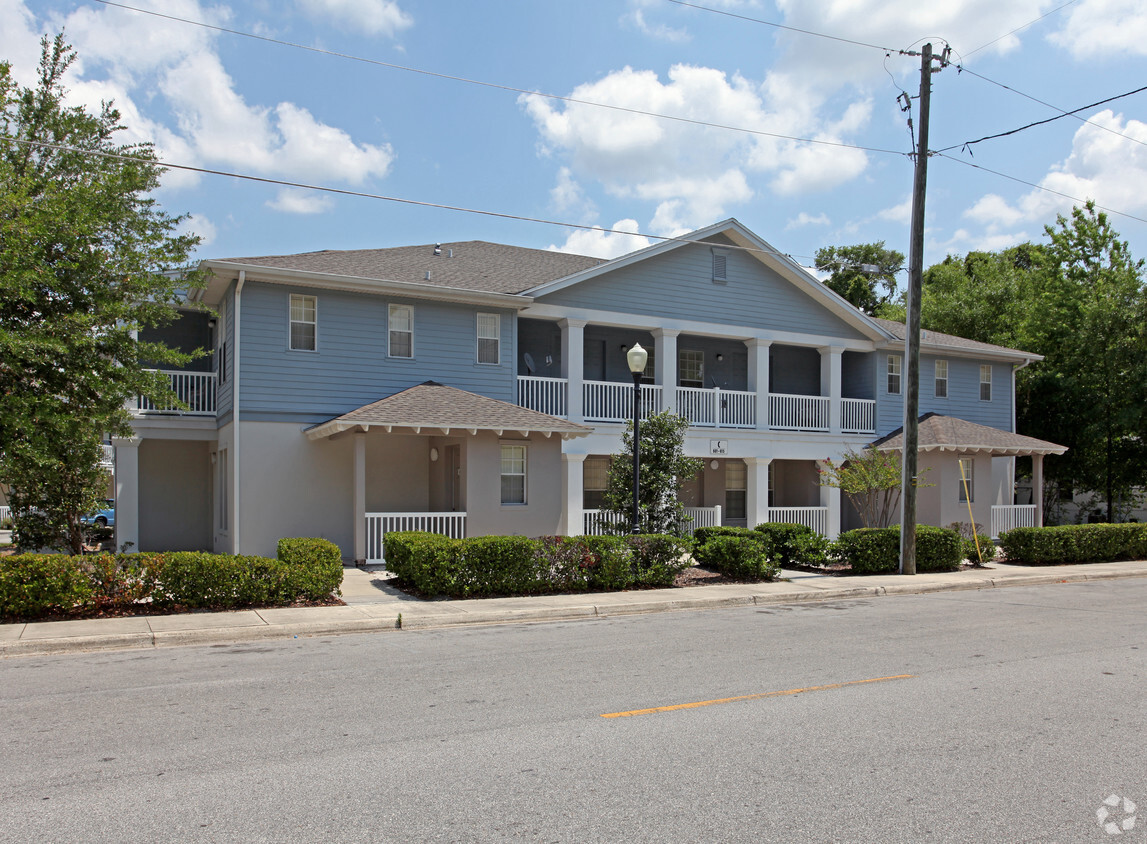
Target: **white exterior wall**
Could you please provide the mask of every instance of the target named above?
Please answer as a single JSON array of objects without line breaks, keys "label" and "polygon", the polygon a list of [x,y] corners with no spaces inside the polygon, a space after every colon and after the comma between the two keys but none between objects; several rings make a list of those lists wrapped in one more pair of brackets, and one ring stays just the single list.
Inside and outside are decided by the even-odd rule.
[{"label": "white exterior wall", "polygon": [[138,548],[131,550],[154,551],[210,550],[212,546],[212,476],[210,456],[214,444],[205,441],[148,439],[141,440],[138,447],[139,519],[139,533]]}]

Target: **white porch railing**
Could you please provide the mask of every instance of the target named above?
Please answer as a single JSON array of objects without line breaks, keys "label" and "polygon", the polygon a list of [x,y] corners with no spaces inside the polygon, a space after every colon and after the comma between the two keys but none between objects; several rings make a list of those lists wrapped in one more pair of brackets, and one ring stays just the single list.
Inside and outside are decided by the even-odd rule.
[{"label": "white porch railing", "polygon": [[684,387],[676,387],[676,413],[695,426],[750,428],[755,427],[755,393],[742,391],[723,390],[718,388],[707,389]]},{"label": "white porch railing", "polygon": [[568,379],[533,376],[518,376],[518,402],[519,406],[558,417],[565,418],[568,412],[567,396],[568,392]]},{"label": "white porch railing", "polygon": [[12,513],[10,506],[5,505],[0,507],[0,521],[6,520],[11,517]]},{"label": "white porch railing", "polygon": [[[607,533],[606,529],[607,525],[629,525],[631,516],[597,509],[583,511],[583,535],[597,536]],[[685,507],[685,515],[692,516],[692,521],[688,523],[687,529],[690,533],[697,528],[721,525],[721,506],[712,507]]]},{"label": "white porch railing", "polygon": [[387,532],[414,531],[421,531],[440,534],[454,538],[463,538],[466,534],[466,512],[426,512],[422,513],[366,513],[366,564],[381,564],[385,562],[383,540]]},{"label": "white porch railing", "polygon": [[851,434],[870,434],[875,433],[875,410],[876,404],[874,400],[843,398],[841,408],[841,427],[842,433]]},{"label": "white porch railing", "polygon": [[830,399],[826,397],[801,395],[769,394],[769,425],[770,429],[808,431],[828,431]]},{"label": "white porch railing", "polygon": [[1035,527],[1035,504],[1031,505],[991,505],[991,538],[998,538],[999,534],[1019,527]]},{"label": "white porch railing", "polygon": [[160,371],[169,378],[170,387],[177,397],[188,406],[186,411],[178,407],[173,403],[157,404],[146,397],[137,395],[135,410],[138,413],[170,413],[190,415],[214,415],[216,411],[216,395],[217,377],[214,372],[196,372]]},{"label": "white porch railing", "polygon": [[114,468],[114,457],[115,453],[114,446],[109,444],[102,444],[101,447],[102,454],[100,462],[100,466],[107,468]]},{"label": "white porch railing", "polygon": [[768,507],[768,521],[772,523],[792,523],[804,525],[816,531],[822,535],[827,535],[828,507]]},{"label": "white porch railing", "polygon": [[[615,422],[624,422],[633,418],[633,385],[619,382],[584,381],[583,386],[583,416],[586,421]],[[641,406],[642,418],[658,411],[661,407],[662,388],[654,385],[641,385]]]}]

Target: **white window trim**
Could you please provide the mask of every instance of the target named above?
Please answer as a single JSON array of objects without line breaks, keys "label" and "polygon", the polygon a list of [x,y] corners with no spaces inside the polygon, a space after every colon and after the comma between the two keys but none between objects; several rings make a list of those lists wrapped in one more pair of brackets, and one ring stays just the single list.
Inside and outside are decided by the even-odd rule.
[{"label": "white window trim", "polygon": [[[486,312],[477,312],[476,317],[476,335],[475,360],[478,365],[491,366],[501,366],[501,314]],[[483,339],[497,341],[497,353],[495,361],[481,361],[481,343]],[[482,337],[481,330],[483,317],[490,317],[494,319],[495,333],[494,337]]]},{"label": "white window trim", "polygon": [[[318,353],[318,297],[311,294],[305,294],[289,293],[288,298],[288,308],[287,315],[288,319],[287,346],[288,351],[310,353]],[[292,328],[295,323],[314,325],[314,349],[295,348],[292,344]],[[292,315],[292,300],[297,297],[304,300],[311,298],[314,302],[314,319],[312,323],[305,320],[293,320]]]},{"label": "white window trim", "polygon": [[[975,476],[975,460],[971,457],[966,457],[962,458],[958,458],[957,470],[958,478],[958,489],[957,502],[961,504],[971,503],[975,504],[975,490],[974,486]],[[967,486],[968,494],[966,499],[964,495],[964,476],[967,476],[968,485]],[[960,469],[962,465],[967,467],[965,472]]]},{"label": "white window trim", "polygon": [[[415,357],[415,309],[413,305],[389,303],[387,313],[387,357],[396,360],[413,360]],[[410,327],[408,332],[410,336],[410,355],[396,355],[392,353],[391,348],[392,320],[394,310],[399,308],[406,309],[410,312]]]},{"label": "white window trim", "polygon": [[[993,368],[991,364],[980,364],[979,400],[983,402],[991,402],[993,391]],[[984,399],[983,392],[983,388],[985,384],[988,386],[988,397]],[[984,381],[985,368],[987,371],[988,379]]]},{"label": "white window trim", "polygon": [[[902,395],[903,391],[903,360],[901,355],[890,354],[887,356],[885,385],[886,391],[889,395]],[[897,390],[891,390],[891,379],[894,375],[897,379]],[[895,372],[893,372],[893,362],[895,362]]]},{"label": "white window trim", "polygon": [[[528,506],[529,500],[529,485],[528,481],[529,473],[529,442],[524,441],[499,441],[499,494],[500,506],[504,508],[519,508]],[[502,500],[501,481],[507,474],[502,471],[501,462],[503,449],[509,447],[519,447],[523,449],[522,459],[523,463],[522,480],[522,502],[507,502]]]},{"label": "white window trim", "polygon": [[[949,367],[947,359],[935,360],[934,394],[936,398],[948,398],[949,374]],[[943,396],[939,390],[939,385],[943,381]],[[943,369],[943,376],[940,375],[941,364]]]}]

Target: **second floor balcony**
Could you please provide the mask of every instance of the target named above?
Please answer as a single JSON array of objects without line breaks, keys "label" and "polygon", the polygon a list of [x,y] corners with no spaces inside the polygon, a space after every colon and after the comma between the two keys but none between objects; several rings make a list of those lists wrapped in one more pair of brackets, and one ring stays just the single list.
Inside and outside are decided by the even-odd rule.
[{"label": "second floor balcony", "polygon": [[157,403],[144,396],[137,396],[134,406],[130,406],[135,415],[149,415],[215,416],[217,412],[217,376],[215,372],[159,371],[167,377],[171,389],[177,401]]},{"label": "second floor balcony", "polygon": [[[773,430],[802,432],[837,432],[845,434],[875,434],[875,400],[844,398],[837,400],[839,415],[833,413],[833,401],[830,397],[771,393],[760,396],[755,392],[714,388],[672,387],[667,397],[665,388],[655,385],[641,385],[641,411],[643,416],[664,409],[671,410],[689,421],[692,427]],[[633,418],[633,383],[594,381],[581,382],[580,420],[588,422],[623,423]],[[570,417],[570,383],[568,379],[532,376],[518,376],[518,405],[563,418]],[[838,427],[833,425],[834,417],[839,418]]]}]

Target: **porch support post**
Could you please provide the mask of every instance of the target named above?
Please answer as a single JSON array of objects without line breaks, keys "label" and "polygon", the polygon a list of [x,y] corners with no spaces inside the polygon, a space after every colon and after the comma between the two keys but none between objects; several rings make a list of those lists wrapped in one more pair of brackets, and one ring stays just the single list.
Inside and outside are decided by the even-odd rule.
[{"label": "porch support post", "polygon": [[1035,527],[1042,527],[1044,515],[1043,510],[1043,454],[1032,454],[1033,476],[1033,502],[1035,506],[1034,523]]},{"label": "porch support post", "polygon": [[748,457],[743,459],[747,467],[746,474],[746,508],[747,526],[752,527],[769,521],[768,504],[768,477],[771,458]]},{"label": "porch support post", "polygon": [[366,565],[366,470],[365,465],[366,459],[366,432],[360,430],[353,433],[354,450],[353,491],[354,523],[354,562],[356,566]]},{"label": "porch support post", "polygon": [[662,390],[662,409],[672,412],[676,412],[677,340],[680,331],[659,328],[652,331],[654,338],[654,360],[655,382]]},{"label": "porch support post", "polygon": [[566,536],[576,536],[584,533],[583,523],[584,519],[583,499],[585,454],[574,454],[562,452],[562,508],[558,534]]},{"label": "porch support post", "polygon": [[567,380],[567,417],[569,421],[582,422],[584,417],[583,396],[584,366],[584,329],[587,323],[583,320],[565,319],[560,321],[562,351],[561,376]]},{"label": "porch support post", "polygon": [[136,437],[130,438],[113,438],[112,442],[115,447],[115,496],[116,512],[115,541],[116,551],[127,543],[131,543],[128,550],[136,552],[140,551],[139,542],[139,451],[140,439]]},{"label": "porch support post", "polygon": [[747,390],[755,392],[755,429],[766,431],[769,427],[769,360],[771,341],[759,339],[745,340],[748,352]]},{"label": "porch support post", "polygon": [[[840,535],[841,517],[841,491],[838,487],[822,486],[820,488],[820,506],[827,508],[826,531],[826,537],[831,540],[835,540]],[[824,461],[815,461],[818,471],[826,468]]]},{"label": "porch support post", "polygon": [[821,396],[830,396],[829,425],[829,433],[834,434],[841,434],[842,394],[842,361],[843,347],[833,346],[828,346],[819,348],[821,361]]}]

